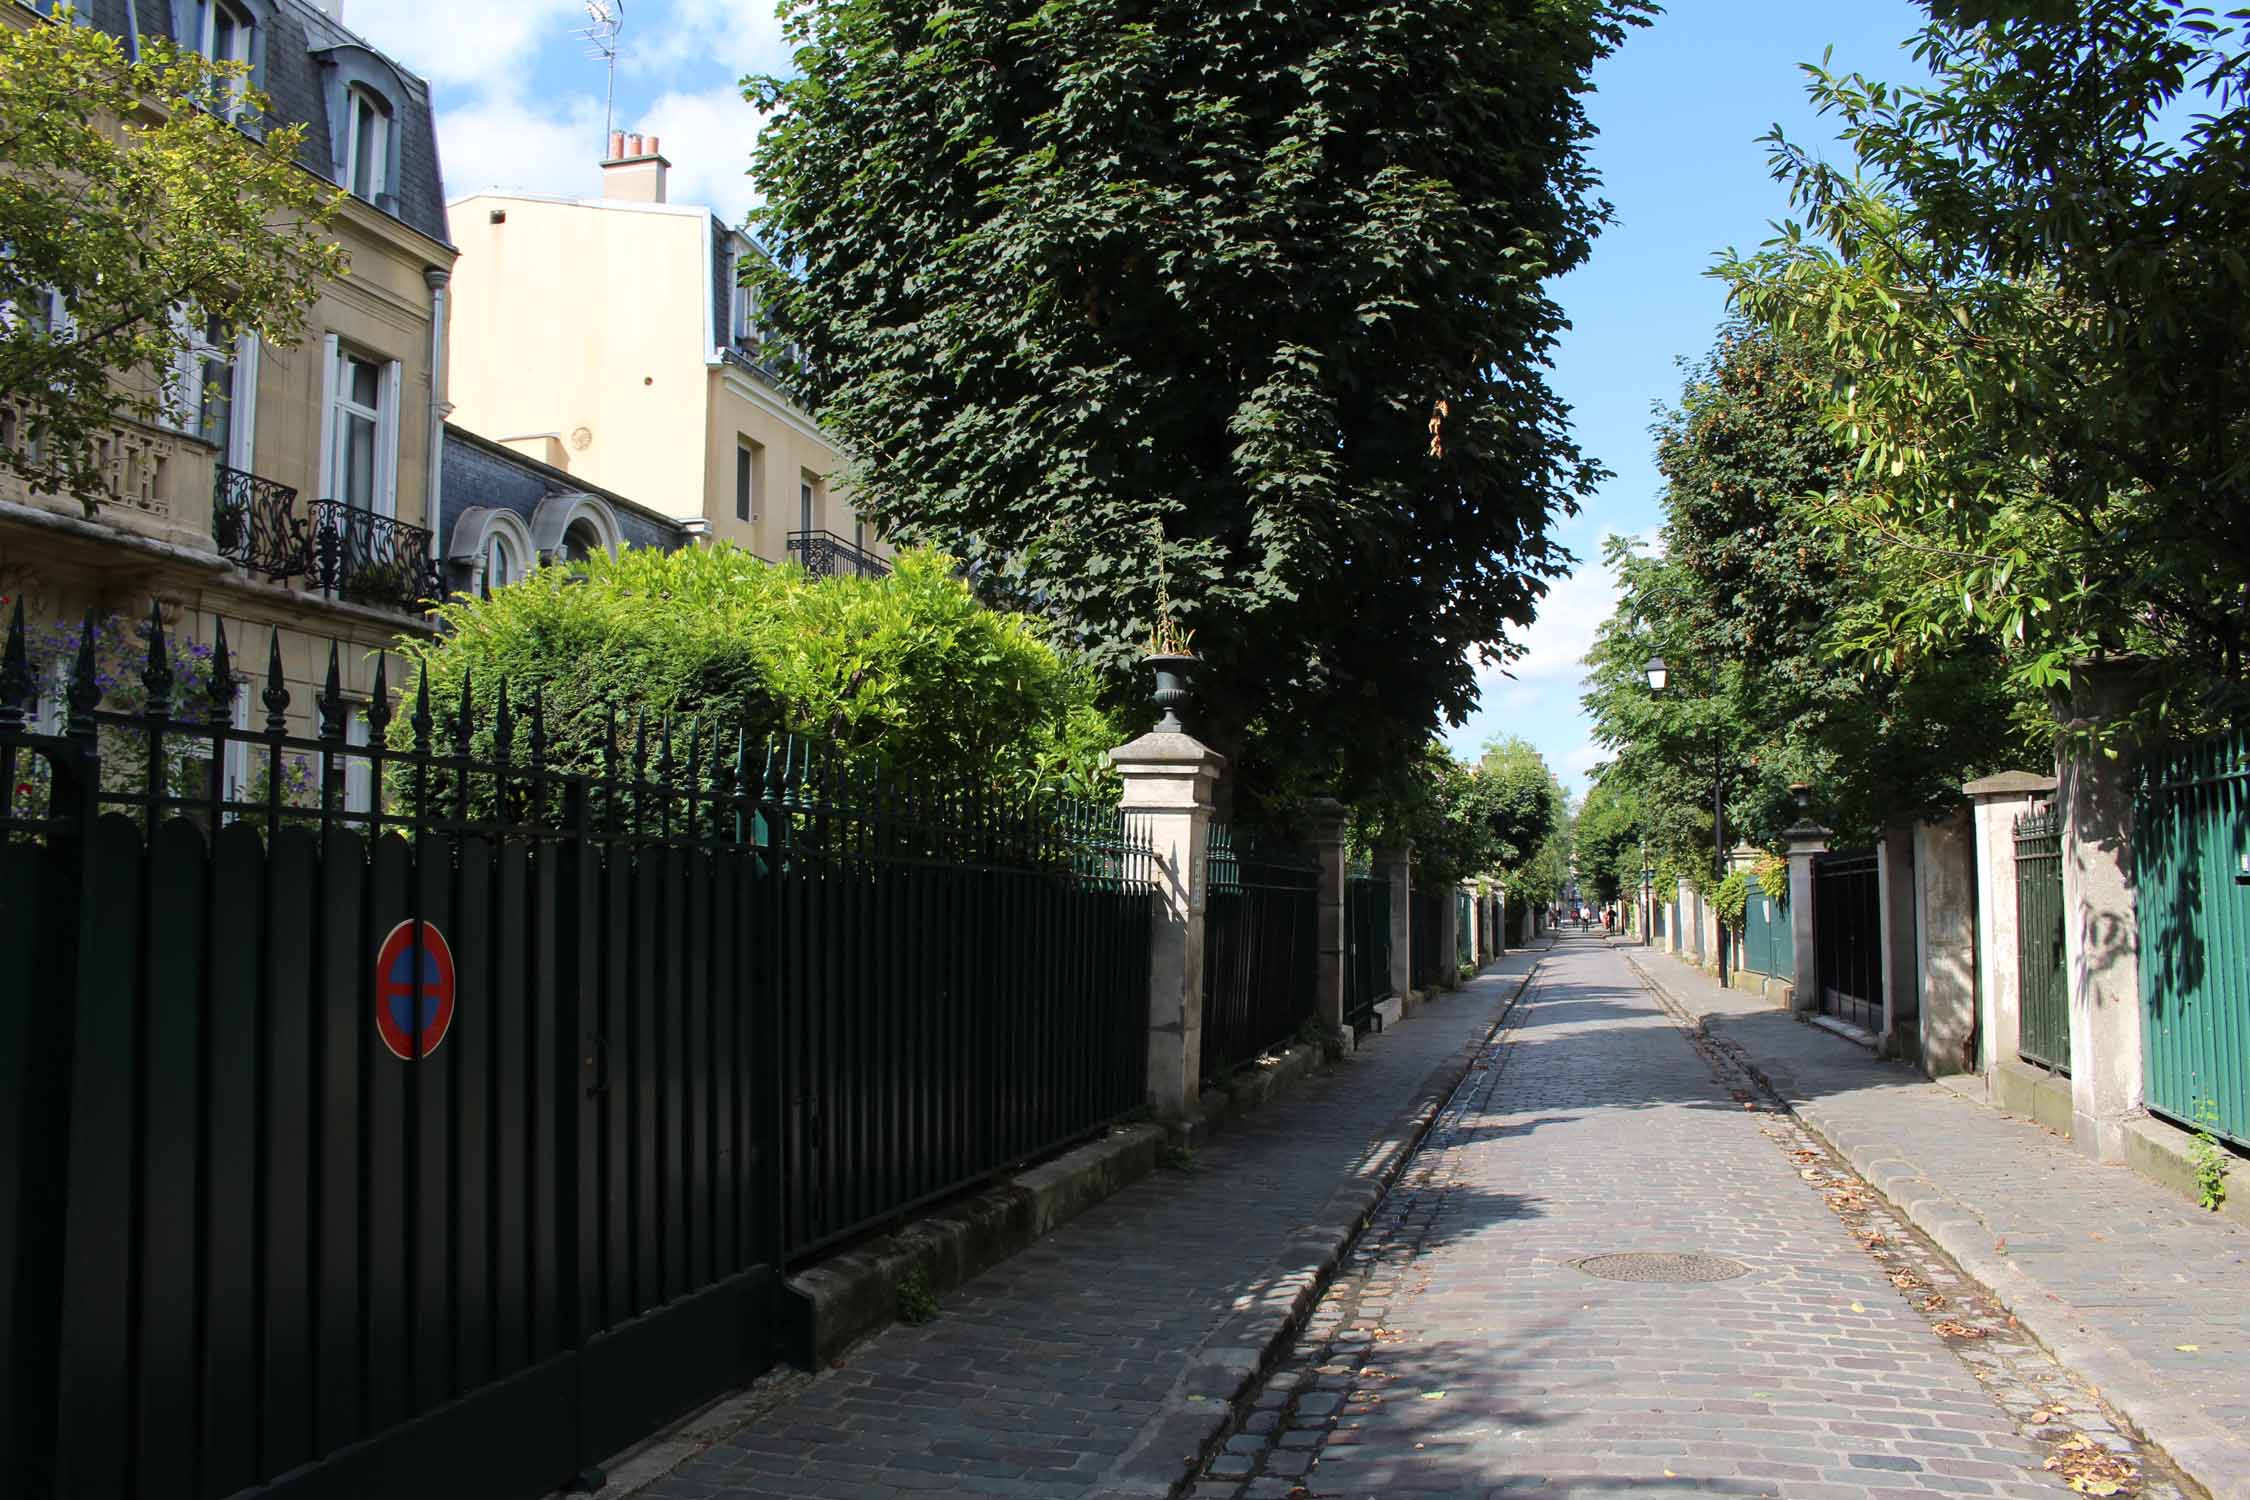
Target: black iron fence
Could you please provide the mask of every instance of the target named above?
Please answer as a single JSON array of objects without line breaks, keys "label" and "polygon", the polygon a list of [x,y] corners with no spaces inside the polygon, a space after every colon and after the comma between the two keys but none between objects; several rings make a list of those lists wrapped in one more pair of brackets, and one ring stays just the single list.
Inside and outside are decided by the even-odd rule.
[{"label": "black iron fence", "polygon": [[310,568],[310,536],[305,518],[298,513],[296,489],[223,464],[216,466],[212,515],[214,543],[219,553],[251,572],[264,575],[269,581],[279,582],[304,575]]},{"label": "black iron fence", "polygon": [[1814,929],[1820,992],[1817,1006],[1822,1012],[1878,1034],[1884,1027],[1884,994],[1882,977],[1878,856],[1872,852],[1822,854],[1816,858],[1814,870]]},{"label": "black iron fence", "polygon": [[[103,709],[89,630],[71,678],[63,733],[36,734],[20,608],[0,671],[0,1020],[0,1494],[534,1496],[773,1360],[779,1267],[1114,1121],[1143,1097],[1151,859],[1112,809],[879,783],[796,745],[753,747],[684,725],[611,736],[595,775],[552,770],[540,704],[433,702],[425,681],[398,724],[379,661],[370,748],[347,746],[333,666],[313,738],[291,737],[277,649],[266,679],[264,730],[229,729],[236,686],[222,637],[206,690],[177,702],[162,634],[152,632],[137,713]],[[261,795],[236,796],[214,769],[232,751],[268,768]],[[295,796],[282,764],[301,756],[321,768]]]},{"label": "black iron fence", "polygon": [[1214,1079],[1292,1038],[1315,1012],[1318,864],[1308,855],[1214,824],[1209,833],[1202,1044],[1203,1071]]},{"label": "black iron fence", "polygon": [[1359,1031],[1372,1025],[1374,1005],[1390,991],[1391,941],[1390,882],[1361,868],[1348,873],[1345,888],[1345,1021]]},{"label": "black iron fence", "polygon": [[890,565],[875,553],[837,534],[823,530],[790,532],[784,544],[789,560],[799,563],[816,576],[854,575],[871,578],[886,577],[891,571]]},{"label": "black iron fence", "polygon": [[1442,943],[1443,910],[1446,897],[1442,891],[1413,889],[1409,899],[1409,971],[1411,988],[1425,990],[1453,977]]}]

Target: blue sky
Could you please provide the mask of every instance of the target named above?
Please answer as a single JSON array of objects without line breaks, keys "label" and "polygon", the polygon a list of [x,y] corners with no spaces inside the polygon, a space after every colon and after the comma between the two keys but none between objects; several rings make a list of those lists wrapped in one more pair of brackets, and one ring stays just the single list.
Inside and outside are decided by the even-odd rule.
[{"label": "blue sky", "polygon": [[[1681,0],[1598,69],[1590,113],[1601,134],[1592,151],[1618,222],[1596,245],[1591,262],[1558,284],[1557,293],[1574,326],[1559,350],[1553,383],[1572,408],[1581,444],[1616,474],[1593,503],[1559,532],[1582,565],[1550,595],[1511,679],[1488,673],[1480,711],[1450,738],[1465,755],[1500,733],[1528,738],[1576,791],[1600,758],[1579,705],[1582,657],[1614,597],[1598,559],[1605,534],[1653,532],[1658,488],[1648,431],[1654,407],[1678,392],[1678,359],[1705,350],[1724,311],[1721,288],[1703,274],[1717,249],[1756,244],[1787,205],[1755,140],[1776,122],[1808,143],[1831,138],[1806,101],[1798,66],[1835,47],[1835,65],[1901,81],[1917,71],[1900,48],[1922,21],[1921,8],[1904,0]],[[502,186],[578,196],[597,193],[595,161],[603,140],[603,72],[573,33],[586,22],[582,0],[345,0],[344,20],[434,84],[448,194]],[[656,134],[674,167],[671,196],[739,218],[752,197],[743,172],[759,122],[734,83],[745,72],[787,69],[781,29],[764,0],[626,0],[617,94],[617,128]]]}]

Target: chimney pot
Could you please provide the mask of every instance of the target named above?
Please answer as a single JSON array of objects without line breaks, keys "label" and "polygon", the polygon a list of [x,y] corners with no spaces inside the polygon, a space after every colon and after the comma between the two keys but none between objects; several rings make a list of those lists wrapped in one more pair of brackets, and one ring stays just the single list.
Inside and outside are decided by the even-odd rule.
[{"label": "chimney pot", "polygon": [[660,142],[658,136],[651,135],[647,137],[646,146],[647,153],[651,155],[660,154]]},{"label": "chimney pot", "polygon": [[628,144],[631,157],[638,157],[644,154],[643,147],[643,137],[635,132],[628,137]]},{"label": "chimney pot", "polygon": [[623,131],[613,130],[610,134],[610,141],[609,152],[611,160],[623,159],[625,136]]}]

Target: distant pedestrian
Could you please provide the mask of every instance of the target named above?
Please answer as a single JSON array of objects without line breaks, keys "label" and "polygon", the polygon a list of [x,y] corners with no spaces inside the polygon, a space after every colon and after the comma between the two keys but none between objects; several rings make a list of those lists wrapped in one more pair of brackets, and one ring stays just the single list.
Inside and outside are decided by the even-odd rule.
[{"label": "distant pedestrian", "polygon": [[1614,907],[1605,907],[1603,915],[1605,936],[1611,935],[1614,931],[1615,913]]}]

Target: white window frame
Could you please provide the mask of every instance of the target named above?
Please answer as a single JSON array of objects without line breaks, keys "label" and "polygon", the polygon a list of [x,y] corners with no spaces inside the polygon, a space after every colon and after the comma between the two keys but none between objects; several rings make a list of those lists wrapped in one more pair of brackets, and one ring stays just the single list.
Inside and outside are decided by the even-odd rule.
[{"label": "white window frame", "polygon": [[[488,598],[492,591],[527,577],[533,565],[532,558],[519,556],[514,537],[496,528],[488,531],[483,540],[484,552],[478,563],[480,596]],[[496,554],[511,564],[501,570],[502,576],[496,579],[493,575],[493,564]]]},{"label": "white window frame", "polygon": [[[388,175],[389,133],[392,123],[388,101],[371,89],[354,83],[345,90],[346,119],[345,124],[346,150],[343,183],[347,191],[370,203],[375,203],[391,191]],[[368,191],[361,193],[358,186],[363,154],[368,161]],[[366,106],[372,129],[364,135],[361,129],[361,104]]]},{"label": "white window frame", "polygon": [[764,447],[745,435],[738,433],[736,448],[736,519],[743,524],[755,524],[759,518]]},{"label": "white window frame", "polygon": [[733,341],[738,345],[754,346],[759,342],[756,289],[742,283],[739,278],[744,259],[738,255],[732,264],[736,278],[732,287],[733,296],[730,317],[730,329]]},{"label": "white window frame", "polygon": [[[200,33],[195,40],[196,51],[212,62],[239,62],[248,67],[254,64],[255,19],[244,9],[225,0],[197,0]],[[251,79],[246,72],[244,77],[231,83],[229,101],[220,114],[231,122],[239,118],[244,106],[244,93]],[[219,18],[222,12],[233,22],[236,36],[235,50],[222,57],[217,50]]]},{"label": "white window frame", "polygon": [[821,486],[818,478],[809,471],[800,471],[800,531],[809,534],[825,529],[824,521]]},{"label": "white window frame", "polygon": [[[396,516],[396,485],[402,364],[374,352],[347,345],[332,333],[325,338],[324,409],[326,416],[322,431],[322,498],[346,501],[346,488],[337,466],[347,460],[348,446],[343,439],[343,424],[349,415],[374,417],[376,446],[370,511],[389,518]],[[348,360],[375,365],[378,371],[378,406],[372,412],[349,397]]]},{"label": "white window frame", "polygon": [[[168,315],[175,333],[182,339],[164,379],[168,396],[178,407],[177,413],[159,424],[187,436],[201,436],[208,397],[203,371],[207,362],[219,359],[223,350],[208,337],[208,320],[197,315],[197,310],[184,303],[173,305]],[[238,364],[235,384],[240,385],[240,368]]]}]

